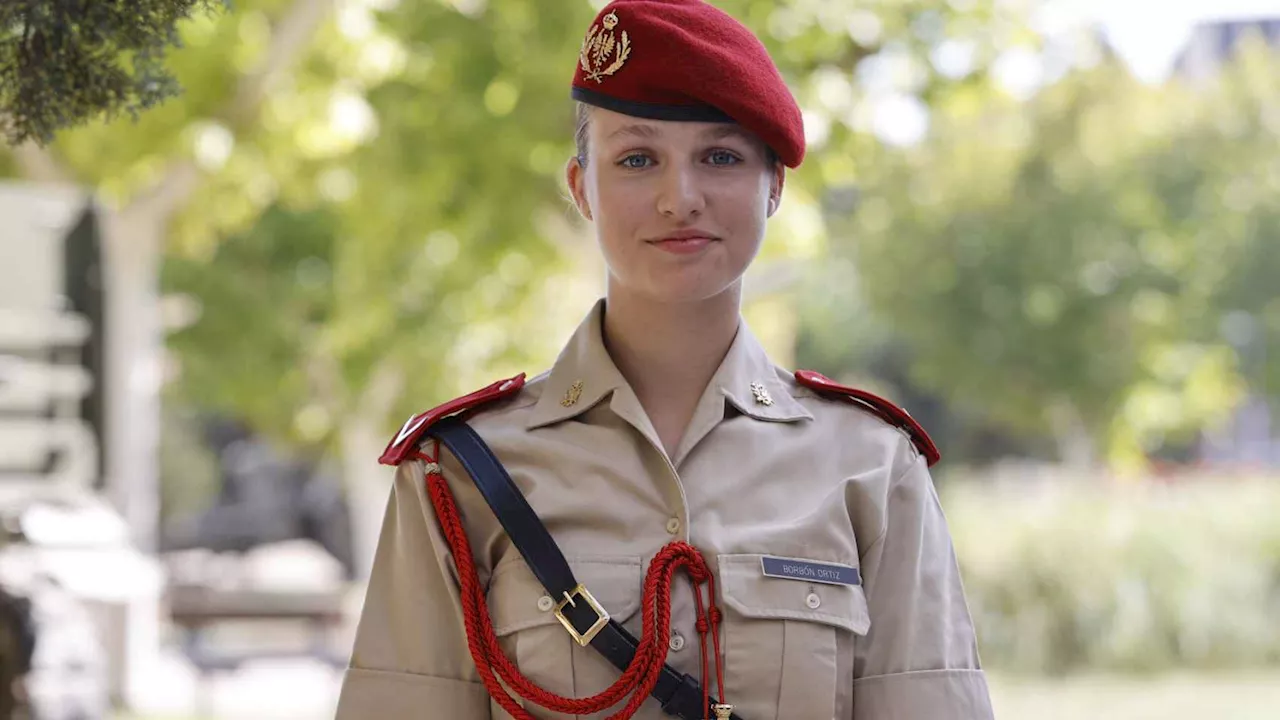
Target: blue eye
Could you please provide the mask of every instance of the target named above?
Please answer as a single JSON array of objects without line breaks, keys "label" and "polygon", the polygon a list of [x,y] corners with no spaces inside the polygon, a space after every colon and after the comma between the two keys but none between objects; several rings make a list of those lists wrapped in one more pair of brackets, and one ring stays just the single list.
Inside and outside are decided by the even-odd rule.
[{"label": "blue eye", "polygon": [[642,169],[647,167],[652,160],[647,156],[642,154],[636,153],[623,158],[618,164],[624,168],[633,169]]},{"label": "blue eye", "polygon": [[711,152],[708,157],[711,164],[717,166],[730,166],[741,162],[741,159],[733,153],[725,150],[717,150]]}]

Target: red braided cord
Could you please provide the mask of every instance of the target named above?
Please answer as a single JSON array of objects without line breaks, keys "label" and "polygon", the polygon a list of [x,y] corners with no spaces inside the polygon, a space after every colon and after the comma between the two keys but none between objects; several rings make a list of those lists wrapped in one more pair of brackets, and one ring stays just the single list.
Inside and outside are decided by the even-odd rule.
[{"label": "red braided cord", "polygon": [[695,627],[699,634],[701,661],[702,659],[701,677],[703,696],[703,707],[709,707],[710,689],[707,680],[709,676],[708,668],[707,639],[708,625],[700,588],[696,592],[697,618]]},{"label": "red braided cord", "polygon": [[[721,698],[725,697],[725,691],[722,656],[719,639],[719,627],[722,621],[722,616],[717,606],[713,603],[709,610],[711,626],[710,631],[712,636],[714,648],[714,657],[716,658],[717,690]],[[709,578],[708,593],[714,600],[715,594],[714,578]]]},{"label": "red braided cord", "polygon": [[[714,635],[720,618],[716,607],[712,574],[700,552],[687,543],[675,541],[662,548],[654,557],[645,580],[642,609],[642,633],[633,661],[614,684],[602,692],[587,698],[567,698],[538,687],[522,675],[501,649],[489,615],[487,602],[477,574],[473,554],[452,493],[437,464],[439,444],[436,440],[431,455],[419,452],[413,455],[429,464],[426,479],[428,493],[457,566],[461,587],[461,601],[469,650],[489,694],[516,720],[535,720],[502,686],[499,677],[521,697],[555,712],[582,715],[600,712],[616,704],[630,692],[631,697],[622,710],[609,716],[607,720],[627,720],[634,716],[655,686],[666,657],[666,644],[658,639],[670,636],[670,590],[674,572],[682,568],[692,577],[698,607],[698,623],[702,641],[704,708],[710,700],[707,681],[706,624],[700,585],[711,582],[711,630]],[[723,671],[716,638],[716,668],[723,693]]]}]

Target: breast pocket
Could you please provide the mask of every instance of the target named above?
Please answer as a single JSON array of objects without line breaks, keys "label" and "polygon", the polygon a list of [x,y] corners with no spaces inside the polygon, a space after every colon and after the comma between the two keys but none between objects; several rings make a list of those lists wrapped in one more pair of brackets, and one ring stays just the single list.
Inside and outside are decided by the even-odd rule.
[{"label": "breast pocket", "polygon": [[[592,648],[578,646],[554,613],[556,603],[518,555],[495,566],[489,588],[488,600],[495,633],[504,652],[528,679],[542,688],[565,697],[578,698],[593,695],[608,687],[620,673]],[[640,557],[570,558],[569,562],[576,577],[615,620],[622,623],[634,616],[640,607],[642,565]],[[527,703],[521,703],[538,718],[573,719],[574,715],[556,714]],[[492,708],[494,720],[505,720],[511,717],[494,702]]]},{"label": "breast pocket", "polygon": [[724,642],[726,695],[743,717],[788,720],[829,720],[850,717],[852,705],[852,662],[854,637],[867,634],[870,624],[866,598],[861,585],[837,585],[764,576],[761,554],[719,555],[720,591],[724,608]]}]

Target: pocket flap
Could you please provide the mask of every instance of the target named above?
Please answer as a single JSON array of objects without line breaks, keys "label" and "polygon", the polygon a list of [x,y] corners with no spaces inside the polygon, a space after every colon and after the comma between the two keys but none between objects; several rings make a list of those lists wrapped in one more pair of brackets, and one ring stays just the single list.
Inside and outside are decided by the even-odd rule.
[{"label": "pocket flap", "polygon": [[[510,559],[500,562],[493,572],[488,594],[489,606],[495,632],[499,637],[523,630],[544,625],[560,625],[552,609],[544,598],[550,596],[520,556],[514,554]],[[606,558],[568,558],[569,563],[575,576],[616,621],[624,622],[637,612],[640,607],[642,565],[640,557],[610,557]]]},{"label": "pocket flap", "polygon": [[762,567],[762,555],[758,554],[719,555],[720,590],[725,604],[747,618],[762,619],[784,619],[816,622],[836,626],[860,635],[865,635],[869,629],[870,621],[865,593],[860,585],[837,585],[771,577],[764,575]]}]

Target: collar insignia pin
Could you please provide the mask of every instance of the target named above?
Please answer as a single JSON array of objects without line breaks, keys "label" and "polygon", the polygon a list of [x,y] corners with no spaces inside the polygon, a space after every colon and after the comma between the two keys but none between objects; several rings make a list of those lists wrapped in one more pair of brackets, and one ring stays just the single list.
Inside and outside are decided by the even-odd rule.
[{"label": "collar insignia pin", "polygon": [[770,394],[763,384],[754,381],[750,386],[756,402],[765,406],[773,406],[773,400]]},{"label": "collar insignia pin", "polygon": [[564,408],[572,407],[577,404],[579,400],[584,387],[583,381],[579,380],[574,382],[570,388],[566,392],[560,403]]}]

